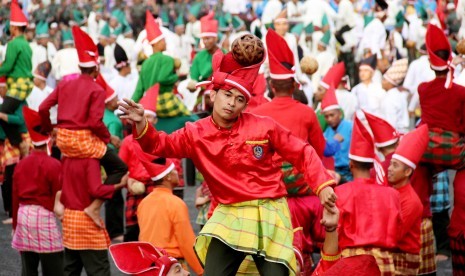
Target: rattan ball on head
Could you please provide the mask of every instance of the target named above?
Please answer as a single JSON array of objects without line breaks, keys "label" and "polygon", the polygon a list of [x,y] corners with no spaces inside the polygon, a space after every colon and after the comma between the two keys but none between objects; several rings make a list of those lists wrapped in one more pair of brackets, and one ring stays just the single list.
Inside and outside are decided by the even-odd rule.
[{"label": "rattan ball on head", "polygon": [[465,39],[461,40],[460,40],[456,47],[457,52],[461,55],[465,55]]},{"label": "rattan ball on head", "polygon": [[265,53],[265,49],[262,41],[257,37],[250,34],[246,34],[234,40],[232,44],[232,54],[235,60],[241,65],[247,67],[259,63],[263,60]]},{"label": "rattan ball on head", "polygon": [[304,56],[300,62],[301,69],[303,73],[310,75],[314,74],[318,69],[319,67],[317,60],[315,58],[308,56]]}]

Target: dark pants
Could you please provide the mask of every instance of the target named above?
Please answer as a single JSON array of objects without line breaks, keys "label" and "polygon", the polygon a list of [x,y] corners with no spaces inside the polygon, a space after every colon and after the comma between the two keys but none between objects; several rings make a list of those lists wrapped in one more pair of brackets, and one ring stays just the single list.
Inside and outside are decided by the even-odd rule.
[{"label": "dark pants", "polygon": [[350,79],[350,84],[352,88],[357,82],[358,84],[358,78],[357,69],[355,64],[354,53],[352,52],[342,52],[340,53],[340,57],[339,59],[344,62],[346,70],[346,72]]},{"label": "dark pants", "polygon": [[13,177],[14,171],[16,164],[12,164],[5,167],[4,176],[4,181],[2,185],[1,186],[4,209],[7,213],[10,218],[12,217],[12,191]]},{"label": "dark pants", "polygon": [[[106,228],[111,239],[124,234],[124,199],[121,190],[114,193],[112,198],[105,202],[105,222]],[[101,159],[100,163],[104,168],[107,175],[107,178],[104,184],[109,185],[116,184],[120,182],[122,177],[125,175],[128,169],[125,163],[120,159],[115,150],[108,148],[105,154]]]},{"label": "dark pants", "polygon": [[64,275],[63,266],[63,251],[59,252],[51,253],[39,253],[24,251],[20,252],[21,256],[21,261],[22,265],[21,276],[34,276],[39,275],[38,270],[39,261],[42,269],[42,275],[54,275],[59,276]]},{"label": "dark pants", "polygon": [[110,265],[108,257],[108,250],[73,250],[65,248],[64,255],[64,275],[69,276],[80,276],[83,266],[85,270],[87,275],[92,276],[103,276],[107,275],[110,276]]},{"label": "dark pants", "polygon": [[436,244],[436,254],[440,254],[445,255],[449,257],[451,256],[450,244],[450,240],[449,238],[447,229],[450,223],[449,210],[447,209],[441,212],[437,213],[432,213],[433,232],[434,232]]},{"label": "dark pants", "polygon": [[[204,272],[204,276],[232,276],[236,275],[238,268],[246,256],[244,252],[237,251],[228,246],[216,238],[212,238],[212,239],[207,252],[205,267]],[[258,270],[261,276],[288,275],[290,270],[283,264],[266,261],[264,258],[258,255],[252,255]]]},{"label": "dark pants", "polygon": [[137,224],[133,225],[131,225],[126,227],[126,231],[124,235],[124,242],[138,241],[140,230],[139,225]]},{"label": "dark pants", "polygon": [[[22,141],[21,133],[20,133],[17,125],[11,124],[2,120],[0,120],[0,125],[3,129],[5,133],[6,137],[9,141],[11,145],[18,147],[19,145]],[[22,102],[22,101],[19,100],[8,96],[6,96],[0,108],[0,112],[8,114],[13,114]]]}]

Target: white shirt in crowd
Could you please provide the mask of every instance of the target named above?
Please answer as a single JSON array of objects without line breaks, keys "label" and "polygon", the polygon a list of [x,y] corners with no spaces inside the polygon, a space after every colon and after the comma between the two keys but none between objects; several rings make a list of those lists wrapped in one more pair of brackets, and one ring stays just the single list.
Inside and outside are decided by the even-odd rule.
[{"label": "white shirt in crowd", "polygon": [[400,133],[407,133],[409,129],[409,116],[407,108],[407,97],[403,94],[408,92],[400,92],[397,88],[393,88],[386,92],[386,96],[384,99],[382,106],[383,118],[387,121]]},{"label": "white shirt in crowd", "polygon": [[79,62],[78,54],[76,48],[63,48],[57,52],[52,62],[52,74],[54,75],[55,79],[60,80],[64,76],[72,74],[80,73],[80,70],[78,66]]},{"label": "white shirt in crowd", "polygon": [[352,88],[351,92],[357,97],[359,108],[378,116],[382,116],[382,108],[383,100],[386,94],[382,87],[379,83],[370,82],[368,85],[361,83],[358,84]]},{"label": "white shirt in crowd", "polygon": [[336,92],[336,97],[339,105],[342,109],[344,113],[344,118],[347,120],[352,121],[355,113],[358,108],[358,101],[356,96],[352,93],[344,89],[337,89]]},{"label": "white shirt in crowd", "polygon": [[[33,110],[38,111],[40,105],[53,91],[52,87],[46,86],[43,90],[38,87],[34,85],[34,86],[30,94],[27,98],[26,101],[28,105],[28,107],[32,109]],[[57,123],[57,106],[55,106],[50,109],[50,119],[53,125]]]},{"label": "white shirt in crowd", "polygon": [[418,87],[421,83],[430,81],[434,79],[435,75],[434,71],[430,67],[429,59],[427,55],[423,55],[410,63],[406,76],[403,83],[403,86],[408,89],[412,96],[408,108],[408,110],[412,112],[419,106]]}]

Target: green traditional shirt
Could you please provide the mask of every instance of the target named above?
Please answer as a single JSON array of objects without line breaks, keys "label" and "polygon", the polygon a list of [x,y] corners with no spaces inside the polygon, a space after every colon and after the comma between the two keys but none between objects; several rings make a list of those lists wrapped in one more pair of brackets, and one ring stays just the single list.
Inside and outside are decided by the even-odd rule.
[{"label": "green traditional shirt", "polygon": [[32,50],[24,35],[16,37],[7,44],[7,49],[4,63],[0,66],[0,76],[3,76],[15,78],[32,78]]},{"label": "green traditional shirt", "polygon": [[[192,62],[192,64],[190,70],[190,77],[191,79],[199,82],[202,81],[208,80],[212,74],[212,56],[214,55],[210,54],[207,50],[202,50],[196,54]],[[222,48],[223,54],[227,52],[223,49]]]},{"label": "green traditional shirt", "polygon": [[[105,109],[104,114],[103,121],[108,130],[110,134],[119,137],[122,141],[123,137],[123,125],[120,119],[111,111],[107,109]],[[109,142],[108,146],[113,149],[115,149],[115,147],[110,143]]]},{"label": "green traditional shirt", "polygon": [[144,62],[141,69],[138,82],[134,93],[132,98],[135,102],[139,102],[139,101],[147,90],[157,83],[161,84],[159,93],[170,92],[172,91],[174,85],[178,79],[178,77],[174,68],[174,60],[173,58],[162,53],[158,52],[153,54],[146,60]]},{"label": "green traditional shirt", "polygon": [[[21,133],[27,133],[28,131],[25,122],[22,110],[23,110],[23,106],[27,106],[27,105],[26,101],[22,101],[20,105],[18,107],[14,112],[13,114],[7,114],[8,120],[8,124],[14,125],[18,127],[18,131]],[[0,133],[0,138],[5,136],[5,135],[2,128],[2,130]]]},{"label": "green traditional shirt", "polygon": [[199,118],[197,115],[193,114],[189,116],[184,116],[169,118],[158,118],[158,120],[155,126],[157,130],[162,131],[163,131],[168,134],[170,134],[175,131],[184,127],[186,122],[193,122],[198,120]]}]

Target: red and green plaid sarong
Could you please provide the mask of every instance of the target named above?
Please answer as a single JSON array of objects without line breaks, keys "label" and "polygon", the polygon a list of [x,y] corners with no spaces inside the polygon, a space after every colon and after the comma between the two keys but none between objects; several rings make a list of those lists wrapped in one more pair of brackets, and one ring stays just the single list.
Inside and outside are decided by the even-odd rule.
[{"label": "red and green plaid sarong", "polygon": [[428,163],[433,165],[442,169],[451,169],[458,170],[465,167],[465,138],[457,133],[451,131],[447,131],[439,128],[429,128],[429,141],[428,146],[422,158],[421,162]]},{"label": "red and green plaid sarong", "polygon": [[285,183],[288,194],[291,196],[299,195],[300,196],[313,194],[311,189],[304,179],[304,175],[297,170],[293,165],[287,162],[283,162],[281,167],[283,175],[283,182]]}]

